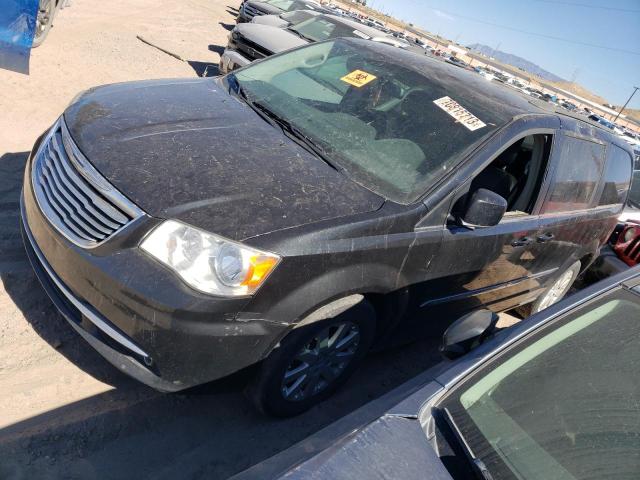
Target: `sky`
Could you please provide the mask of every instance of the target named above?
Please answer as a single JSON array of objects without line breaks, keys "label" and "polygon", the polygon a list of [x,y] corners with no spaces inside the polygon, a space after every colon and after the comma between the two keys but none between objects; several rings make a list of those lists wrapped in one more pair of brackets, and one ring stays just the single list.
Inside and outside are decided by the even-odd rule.
[{"label": "sky", "polygon": [[[369,0],[367,5],[464,45],[480,43],[520,56],[567,80],[575,78],[577,82],[615,105],[622,105],[633,91],[634,86],[640,87],[640,0]],[[640,89],[629,104],[629,108],[640,108]]]}]

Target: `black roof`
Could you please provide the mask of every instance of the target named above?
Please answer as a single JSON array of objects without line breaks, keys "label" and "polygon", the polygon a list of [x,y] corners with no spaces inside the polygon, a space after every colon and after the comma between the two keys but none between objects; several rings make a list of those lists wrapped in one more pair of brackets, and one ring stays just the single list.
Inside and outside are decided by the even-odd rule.
[{"label": "black roof", "polygon": [[540,114],[548,114],[553,113],[539,104],[534,104],[529,101],[529,97],[522,95],[510,88],[490,82],[473,72],[426,55],[422,55],[385,44],[358,39],[340,39],[350,43],[359,44],[364,48],[376,51],[379,55],[384,57],[386,62],[398,64],[405,68],[409,68],[422,75],[437,79],[454,95],[457,90],[464,91],[467,96],[471,91],[475,96],[492,99],[503,108],[503,113],[513,117],[527,113]]},{"label": "black roof", "polygon": [[488,81],[473,71],[467,70],[432,57],[401,49],[388,45],[359,39],[347,38],[341,40],[351,43],[357,44],[361,47],[376,51],[386,62],[395,63],[430,78],[439,80],[454,97],[458,91],[468,98],[470,94],[486,102],[491,99],[491,104],[500,109],[499,116],[506,119],[528,114],[555,115],[566,120],[562,123],[574,131],[578,125],[589,128],[590,134],[604,141],[611,142],[631,151],[628,144],[622,140],[619,141],[615,134],[601,124],[544,101],[536,99],[506,85]]}]

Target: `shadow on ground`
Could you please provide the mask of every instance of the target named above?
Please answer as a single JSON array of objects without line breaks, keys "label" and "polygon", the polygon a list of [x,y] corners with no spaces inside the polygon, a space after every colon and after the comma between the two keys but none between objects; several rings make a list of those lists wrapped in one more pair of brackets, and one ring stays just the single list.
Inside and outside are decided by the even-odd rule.
[{"label": "shadow on ground", "polygon": [[219,22],[219,25],[223,28],[228,31],[230,31],[234,29],[236,25],[234,24],[230,24],[222,22]]},{"label": "shadow on ground", "polygon": [[221,57],[225,49],[225,46],[215,45],[212,44],[208,46],[208,50],[219,54]]},{"label": "shadow on ground", "polygon": [[101,381],[116,387],[123,385],[134,385],[134,382],[114,368],[109,367],[95,351],[75,333],[55,308],[42,288],[32,270],[23,246],[20,228],[20,196],[23,180],[23,174],[28,152],[6,154],[0,157],[0,278],[6,292],[35,332],[46,342],[55,348],[70,361],[87,373]]},{"label": "shadow on ground", "polygon": [[194,70],[198,77],[211,77],[216,76],[220,74],[219,70],[218,65],[213,64],[208,62],[192,61],[188,61],[188,63]]},{"label": "shadow on ground", "polygon": [[19,224],[19,205],[24,166],[29,152],[20,152],[18,153],[8,153],[0,156],[0,274],[18,272],[28,269],[28,261],[22,245]]},{"label": "shadow on ground", "polygon": [[[292,419],[275,419],[262,416],[243,398],[242,383],[237,376],[207,385],[186,394],[164,394],[142,399],[128,386],[119,386],[116,390],[100,394],[51,411],[0,430],[0,478],[24,478],[111,479],[137,478],[172,479],[227,478],[281,452],[416,375],[437,361],[432,353],[436,347],[423,342],[402,349],[370,356],[348,385],[327,401],[302,415]],[[366,414],[370,416],[361,424],[372,420],[385,411],[378,409]]]}]

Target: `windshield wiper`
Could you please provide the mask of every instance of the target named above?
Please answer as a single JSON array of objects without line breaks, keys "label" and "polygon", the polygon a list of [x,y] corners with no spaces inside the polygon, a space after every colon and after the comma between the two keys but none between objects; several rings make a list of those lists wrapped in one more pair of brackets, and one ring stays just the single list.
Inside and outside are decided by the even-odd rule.
[{"label": "windshield wiper", "polygon": [[476,457],[471,448],[465,439],[454,420],[451,414],[447,408],[434,408],[435,414],[443,420],[457,442],[458,446],[463,450],[478,477],[484,480],[493,480],[492,476],[485,464],[480,459]]},{"label": "windshield wiper", "polygon": [[323,148],[313,140],[306,135],[290,122],[283,118],[263,104],[255,101],[246,100],[248,104],[256,111],[269,118],[272,122],[276,124],[294,140],[309,151],[314,154],[334,169],[341,172],[343,169],[332,161],[327,155]]},{"label": "windshield wiper", "polygon": [[275,126],[279,126],[283,131],[286,134],[300,145],[315,155],[337,171],[342,172],[343,168],[333,162],[327,155],[323,148],[302,132],[290,122],[279,115],[264,105],[249,98],[243,88],[237,80],[234,74],[230,74],[228,78],[234,85],[234,89],[237,94],[244,102],[269,123]]},{"label": "windshield wiper", "polygon": [[299,31],[293,28],[288,28],[286,29],[294,33],[300,37],[301,38],[310,42],[316,42],[316,40],[307,36],[303,34]]}]

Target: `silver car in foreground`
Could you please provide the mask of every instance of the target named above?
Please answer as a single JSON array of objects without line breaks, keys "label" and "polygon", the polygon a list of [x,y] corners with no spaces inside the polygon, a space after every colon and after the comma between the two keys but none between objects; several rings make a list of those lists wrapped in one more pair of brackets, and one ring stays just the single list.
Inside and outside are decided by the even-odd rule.
[{"label": "silver car in foreground", "polygon": [[640,383],[638,379],[640,358],[640,265],[586,289],[511,327],[489,335],[494,323],[490,312],[478,311],[459,320],[444,335],[442,348],[446,356],[459,358],[437,366],[290,448],[233,478],[238,480],[251,478],[322,479],[327,478],[428,480],[491,479],[637,479],[640,471]]}]

